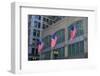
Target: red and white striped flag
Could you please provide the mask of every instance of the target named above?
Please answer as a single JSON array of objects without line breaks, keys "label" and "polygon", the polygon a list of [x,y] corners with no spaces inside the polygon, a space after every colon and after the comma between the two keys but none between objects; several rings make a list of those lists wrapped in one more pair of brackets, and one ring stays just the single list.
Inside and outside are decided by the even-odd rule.
[{"label": "red and white striped flag", "polygon": [[56,34],[53,34],[51,37],[51,47],[54,48],[55,47],[57,42],[57,38]]},{"label": "red and white striped flag", "polygon": [[70,41],[73,41],[76,35],[77,31],[75,25],[71,27],[70,34]]},{"label": "red and white striped flag", "polygon": [[40,53],[42,51],[44,44],[42,40],[40,39],[39,39],[37,47],[38,49],[38,53]]}]

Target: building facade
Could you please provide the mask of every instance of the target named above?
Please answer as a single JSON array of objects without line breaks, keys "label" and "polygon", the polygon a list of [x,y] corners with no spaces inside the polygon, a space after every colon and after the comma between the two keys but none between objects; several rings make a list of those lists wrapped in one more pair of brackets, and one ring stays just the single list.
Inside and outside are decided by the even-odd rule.
[{"label": "building facade", "polygon": [[28,18],[28,59],[30,60],[37,59],[35,58],[39,59],[38,56],[39,58],[38,49],[36,48],[37,46],[37,42],[40,37],[41,37],[41,33],[42,29],[41,30],[42,26],[42,17],[40,16],[35,16],[29,15]]},{"label": "building facade", "polygon": [[59,17],[60,16],[47,16],[33,15],[29,15],[28,18],[28,59],[31,60],[38,60],[40,56],[39,56],[37,47],[37,43],[40,37],[41,38],[42,38],[42,34],[41,34],[44,29],[48,28],[52,25],[55,24],[55,23],[63,18],[63,16]]},{"label": "building facade", "polygon": [[[87,44],[88,38],[87,39],[88,31],[88,18],[84,17],[64,17],[63,19],[59,20],[59,21],[48,28],[43,30],[42,33],[42,37],[43,35],[45,45],[44,49],[42,53],[42,59],[51,59],[51,58],[55,59],[59,59],[74,58],[87,58],[88,52],[88,48],[87,50],[88,46],[87,47],[88,42]],[[55,32],[57,37],[58,37],[57,44],[55,48],[53,49],[50,47],[50,40],[51,42],[50,35],[53,33],[51,32]],[[73,41],[72,43],[70,40],[70,30],[73,25],[75,25],[77,30],[76,36],[74,40]],[[53,50],[53,56],[52,54],[51,56],[51,51]],[[52,56],[54,57],[51,57]]]},{"label": "building facade", "polygon": [[[88,56],[88,37],[87,39],[88,35],[88,18],[86,17],[75,17],[71,16],[73,17],[67,16],[45,16],[29,15],[28,18],[28,54],[29,60],[41,60],[58,59],[81,58],[87,58]],[[40,55],[39,53],[38,55],[37,42],[39,38],[42,38],[44,43],[44,46],[42,51]],[[76,36],[75,37],[72,43],[70,40],[70,32],[71,28],[74,24],[77,30]],[[56,48],[51,48],[51,37],[52,33],[56,33],[57,39],[57,43],[55,47]]]}]

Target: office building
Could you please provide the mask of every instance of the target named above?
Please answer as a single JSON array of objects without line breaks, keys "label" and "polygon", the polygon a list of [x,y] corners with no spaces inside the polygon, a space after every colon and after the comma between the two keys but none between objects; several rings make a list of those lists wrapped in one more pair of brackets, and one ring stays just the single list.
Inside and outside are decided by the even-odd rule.
[{"label": "office building", "polygon": [[[88,56],[88,37],[87,39],[88,33],[88,18],[86,17],[82,17],[60,16],[34,16],[30,15],[29,19],[29,23],[32,23],[28,25],[31,25],[29,26],[28,26],[31,30],[28,35],[29,36],[28,41],[29,39],[28,46],[29,47],[28,50],[30,55],[29,56],[31,59],[32,57],[34,61],[34,55],[37,59],[36,60],[40,59],[41,60],[58,59],[65,59],[82,58],[87,58]],[[41,54],[38,54],[36,46],[36,40],[33,44],[34,38],[37,40],[39,39],[37,38],[42,38],[44,43],[44,46],[42,51]],[[71,28],[74,24],[77,30],[76,36],[75,37],[73,41],[70,41],[70,32]],[[57,39],[57,43],[55,47],[56,48],[51,48],[51,44],[50,46],[51,41],[51,37],[52,33],[56,33]],[[33,30],[37,31],[36,32],[35,34]],[[39,35],[37,35],[38,33],[39,30]],[[53,50],[53,54],[52,52]]]}]

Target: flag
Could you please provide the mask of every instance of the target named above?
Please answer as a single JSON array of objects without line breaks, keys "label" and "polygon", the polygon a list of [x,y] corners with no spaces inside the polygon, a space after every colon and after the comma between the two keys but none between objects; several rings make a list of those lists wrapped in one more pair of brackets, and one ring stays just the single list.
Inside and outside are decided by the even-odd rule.
[{"label": "flag", "polygon": [[72,25],[70,32],[70,40],[73,41],[76,35],[77,30],[76,29],[75,25]]},{"label": "flag", "polygon": [[42,51],[44,44],[42,40],[43,39],[39,39],[37,44],[38,52],[39,53]]},{"label": "flag", "polygon": [[57,37],[55,33],[52,35],[51,36],[51,46],[53,49],[56,45],[57,41]]}]

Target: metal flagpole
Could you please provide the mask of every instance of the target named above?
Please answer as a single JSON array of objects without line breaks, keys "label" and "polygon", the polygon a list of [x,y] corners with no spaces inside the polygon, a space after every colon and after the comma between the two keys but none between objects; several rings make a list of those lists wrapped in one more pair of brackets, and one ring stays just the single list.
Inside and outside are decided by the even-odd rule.
[{"label": "metal flagpole", "polygon": [[53,48],[51,48],[51,61],[53,58]]},{"label": "metal flagpole", "polygon": [[40,54],[40,58],[39,58],[41,61],[41,52],[38,54]]}]

